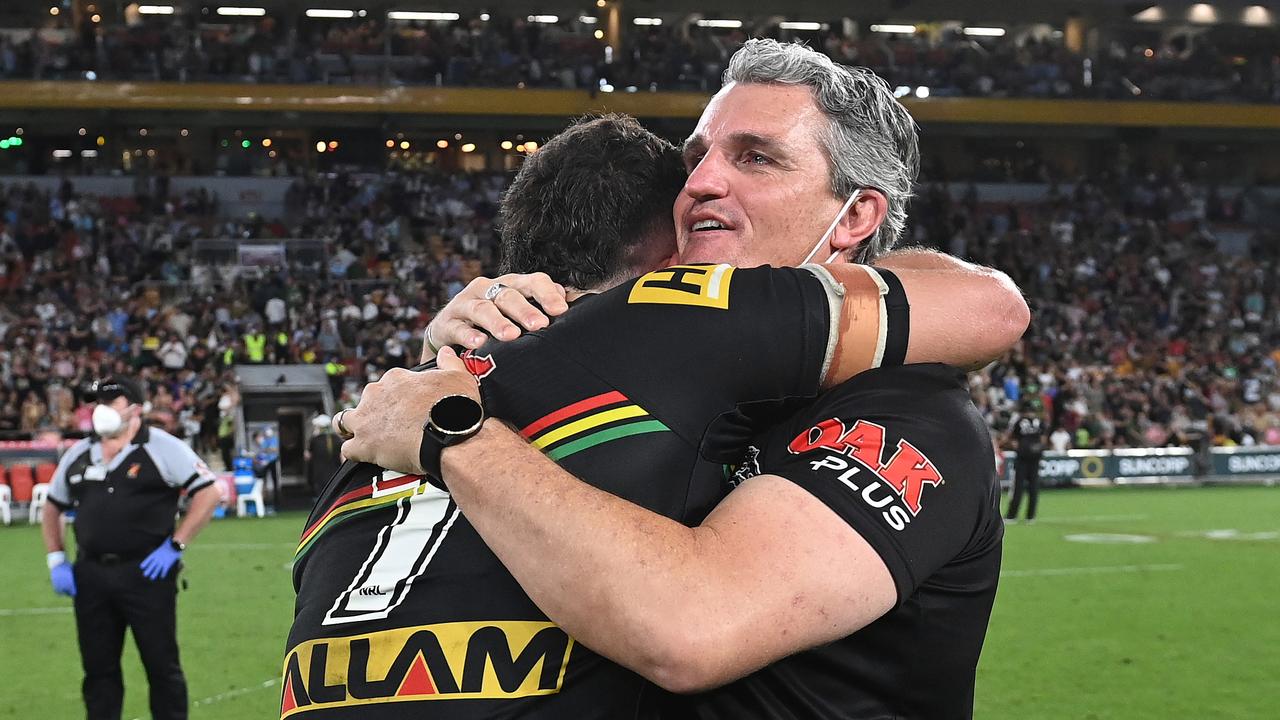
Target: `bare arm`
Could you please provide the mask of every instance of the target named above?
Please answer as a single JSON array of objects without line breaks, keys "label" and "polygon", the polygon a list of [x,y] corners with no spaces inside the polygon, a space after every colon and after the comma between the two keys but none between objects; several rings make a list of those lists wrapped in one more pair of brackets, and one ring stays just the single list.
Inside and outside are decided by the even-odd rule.
[{"label": "bare arm", "polygon": [[[699,527],[690,528],[577,480],[500,423],[488,422],[477,437],[444,451],[443,469],[453,497],[488,544],[545,613],[585,645],[672,691],[693,692],[721,685],[793,653],[846,636],[888,611],[897,598],[893,581],[883,561],[862,538],[815,497],[787,480],[767,475],[753,478],[731,493]],[[733,612],[725,612],[726,598],[734,598]],[[760,632],[767,627],[787,632]]]},{"label": "bare arm", "polygon": [[212,517],[216,507],[222,498],[220,487],[216,483],[206,486],[195,493],[191,498],[188,510],[183,520],[175,531],[173,536],[176,541],[184,545],[190,543],[208,523]]},{"label": "bare arm", "polygon": [[64,544],[63,529],[61,519],[64,512],[52,502],[46,502],[42,508],[41,517],[41,533],[47,552],[56,552],[64,550]]},{"label": "bare arm", "polygon": [[[699,528],[690,528],[579,481],[499,422],[491,419],[477,436],[444,451],[442,469],[453,497],[493,550],[544,611],[587,646],[671,690],[689,692],[721,684],[794,652],[849,634],[886,611],[897,597],[889,572],[868,544],[813,496],[782,479],[763,477],[744,483]],[[423,417],[432,398],[459,392],[478,396],[477,384],[451,349],[440,353],[440,370],[423,373],[393,370],[366,390],[369,411],[351,415],[348,423],[355,435],[343,445],[344,455],[376,459],[382,466],[418,472],[417,443],[398,440],[403,423],[386,421],[390,417]],[[725,598],[750,598],[732,613],[724,613]],[[787,633],[760,633],[760,627],[786,621]]]},{"label": "bare arm", "polygon": [[911,305],[911,328],[906,362],[941,362],[963,368],[981,367],[1011,348],[1021,337],[1030,323],[1030,311],[1020,290],[1006,274],[995,269],[966,262],[945,254],[917,248],[909,248],[888,254],[874,264],[893,271],[902,282]]}]

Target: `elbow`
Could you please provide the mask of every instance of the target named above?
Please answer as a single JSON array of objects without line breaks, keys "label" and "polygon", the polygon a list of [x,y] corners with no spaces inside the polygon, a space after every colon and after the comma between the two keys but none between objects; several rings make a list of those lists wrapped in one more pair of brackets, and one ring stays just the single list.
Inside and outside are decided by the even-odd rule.
[{"label": "elbow", "polygon": [[718,648],[725,647],[693,633],[675,631],[655,644],[644,668],[638,668],[639,674],[665,690],[678,694],[691,694],[706,691],[720,686],[734,679],[728,668],[729,658],[722,658]]},{"label": "elbow", "polygon": [[1022,338],[1031,323],[1031,313],[1025,297],[1015,283],[1005,273],[995,272],[995,280],[999,284],[1003,310],[998,315],[998,325],[995,330],[1000,339],[1004,350],[1010,349]]}]

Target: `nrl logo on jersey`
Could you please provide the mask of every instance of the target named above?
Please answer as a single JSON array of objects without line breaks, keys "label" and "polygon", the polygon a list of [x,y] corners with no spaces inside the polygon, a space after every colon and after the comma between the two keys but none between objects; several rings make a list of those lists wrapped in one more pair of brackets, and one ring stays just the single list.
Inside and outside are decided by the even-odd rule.
[{"label": "nrl logo on jersey", "polygon": [[808,463],[813,471],[827,470],[840,472],[838,480],[860,496],[863,502],[879,511],[888,525],[898,532],[906,528],[921,511],[925,486],[936,487],[944,484],[943,478],[934,465],[922,452],[904,438],[899,440],[891,458],[882,462],[886,447],[885,428],[873,422],[858,420],[848,427],[837,418],[831,418],[801,433],[789,444],[788,451],[794,455],[826,450],[826,456]]}]

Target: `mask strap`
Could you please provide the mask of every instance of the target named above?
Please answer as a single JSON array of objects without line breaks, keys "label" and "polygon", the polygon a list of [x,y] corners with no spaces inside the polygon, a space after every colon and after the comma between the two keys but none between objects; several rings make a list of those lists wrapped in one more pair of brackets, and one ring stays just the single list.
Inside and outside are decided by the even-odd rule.
[{"label": "mask strap", "polygon": [[[804,264],[809,263],[825,244],[852,205],[861,195],[861,188],[854,190],[835,217],[826,231],[811,251],[800,264]],[[826,262],[828,264],[838,257],[841,251],[837,250],[830,256]]]}]

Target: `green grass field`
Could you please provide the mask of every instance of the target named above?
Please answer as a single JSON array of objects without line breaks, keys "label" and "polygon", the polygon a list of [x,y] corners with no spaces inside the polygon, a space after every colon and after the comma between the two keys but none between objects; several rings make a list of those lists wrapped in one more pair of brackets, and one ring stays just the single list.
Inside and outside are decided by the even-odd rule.
[{"label": "green grass field", "polygon": [[[1016,525],[1007,529],[1003,579],[978,677],[977,718],[1138,720],[1280,718],[1280,488],[1138,489],[1054,491],[1041,495],[1041,518],[1034,526]],[[276,681],[292,604],[287,568],[303,516],[296,514],[262,520],[226,520],[213,523],[187,553],[189,589],[179,597],[179,630],[195,719],[276,717],[279,687]],[[36,528],[0,528],[0,584],[0,718],[57,719],[83,717],[79,696],[79,668],[70,603],[51,594]],[[126,652],[126,718],[146,717],[145,679],[132,646]]]}]

